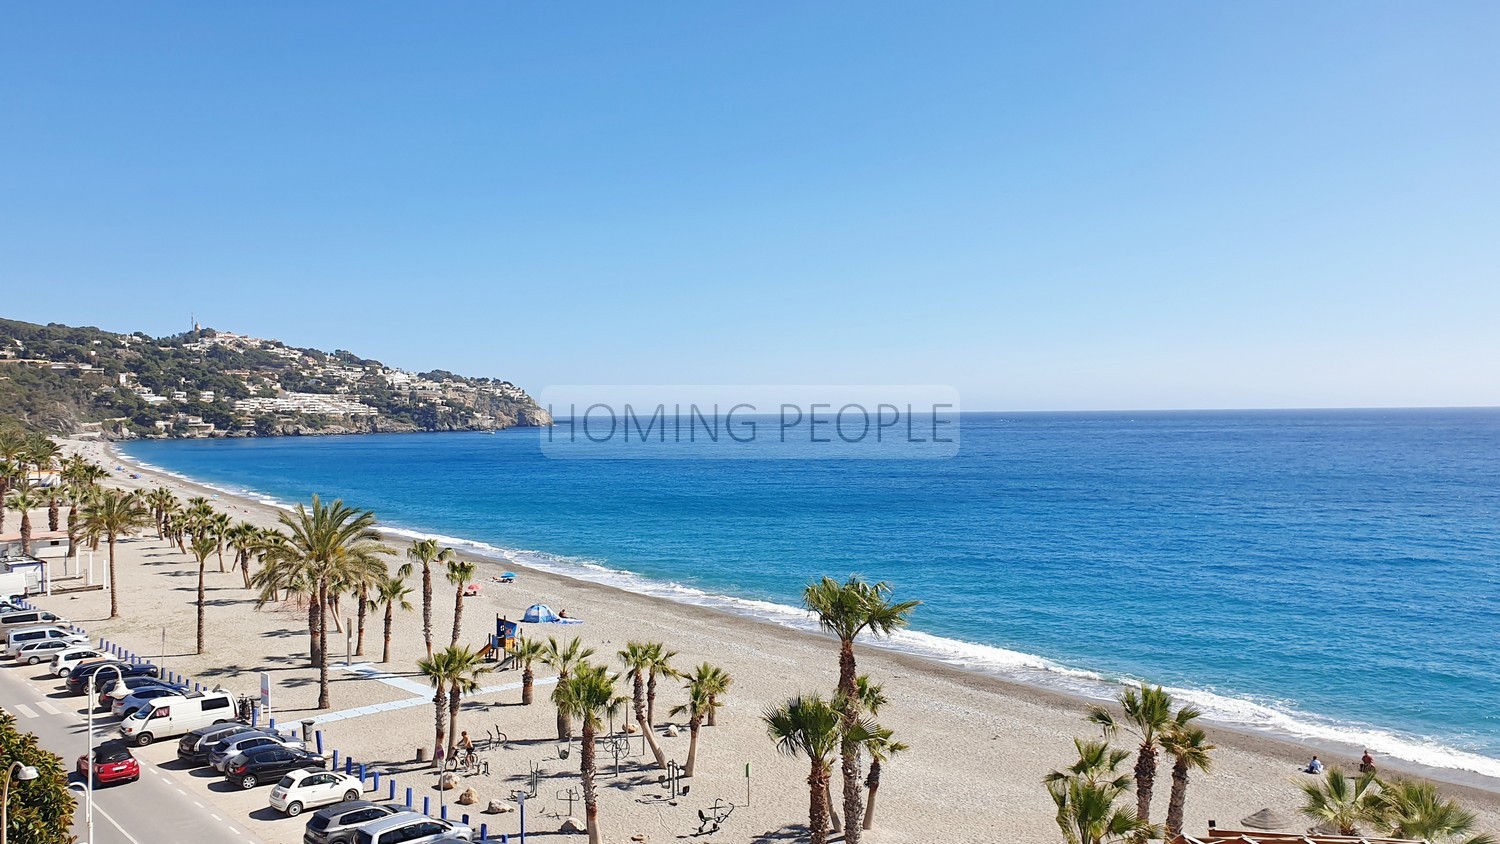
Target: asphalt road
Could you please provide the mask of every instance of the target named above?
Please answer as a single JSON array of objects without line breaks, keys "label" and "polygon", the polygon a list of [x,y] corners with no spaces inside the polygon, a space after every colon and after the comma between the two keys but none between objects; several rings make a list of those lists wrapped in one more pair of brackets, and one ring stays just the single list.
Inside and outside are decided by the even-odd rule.
[{"label": "asphalt road", "polygon": [[[74,830],[81,844],[154,844],[165,841],[205,841],[263,843],[253,832],[186,790],[168,772],[157,767],[164,750],[174,760],[176,743],[175,739],[135,752],[143,767],[140,781],[95,789],[93,842],[87,837],[81,792]],[[0,706],[16,717],[19,730],[36,733],[42,746],[62,757],[65,769],[74,770],[77,758],[85,753],[85,697],[67,697],[58,679],[51,677],[45,665],[29,666],[0,663]],[[93,744],[115,736],[115,719],[96,713]],[[25,788],[23,781],[13,787]]]}]

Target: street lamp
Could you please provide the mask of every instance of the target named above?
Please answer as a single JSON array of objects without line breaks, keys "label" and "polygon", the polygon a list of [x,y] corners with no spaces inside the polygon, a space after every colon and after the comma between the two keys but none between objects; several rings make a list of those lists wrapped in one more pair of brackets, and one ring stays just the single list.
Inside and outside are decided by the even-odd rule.
[{"label": "street lamp", "polygon": [[18,761],[11,763],[7,770],[3,793],[0,797],[0,844],[7,844],[8,838],[8,798],[11,782],[17,778],[23,781],[37,779],[39,774],[35,767],[24,765]]},{"label": "street lamp", "polygon": [[[97,706],[94,693],[97,675],[86,680],[88,718],[87,719],[85,757],[88,761],[88,771],[85,781],[86,808],[85,813],[86,833],[85,844],[93,844],[94,807],[93,802],[93,783],[94,779],[93,766],[96,762],[93,758],[93,729],[94,713]],[[111,695],[118,692],[123,684],[123,673],[118,665],[111,664],[99,669],[99,673],[114,671],[117,678],[116,684],[110,688]],[[0,844],[7,844],[2,839]]]}]

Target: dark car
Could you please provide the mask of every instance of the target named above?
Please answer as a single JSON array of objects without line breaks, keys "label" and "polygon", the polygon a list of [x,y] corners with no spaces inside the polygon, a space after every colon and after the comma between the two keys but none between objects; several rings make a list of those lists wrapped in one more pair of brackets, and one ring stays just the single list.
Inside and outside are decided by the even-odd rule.
[{"label": "dark car", "polygon": [[140,778],[140,767],[127,745],[117,740],[103,742],[94,749],[92,766],[87,755],[78,757],[76,768],[80,776],[87,778],[92,773],[94,784],[103,785],[118,782],[133,782]]},{"label": "dark car", "polygon": [[276,746],[266,746],[255,750],[224,772],[226,778],[243,788],[248,789],[267,782],[274,783],[290,771],[311,768],[321,769],[325,767],[325,758],[315,753]]},{"label": "dark car", "polygon": [[[156,666],[148,663],[136,664],[128,664],[116,661],[102,661],[88,663],[77,668],[67,677],[66,688],[70,695],[81,695],[85,693],[88,683],[92,683],[93,689],[97,693],[113,686],[117,679],[135,677],[158,677],[160,672]],[[118,669],[120,674],[118,678],[114,669]]]},{"label": "dark car", "polygon": [[179,739],[177,754],[180,759],[200,764],[206,763],[210,750],[214,744],[223,739],[243,733],[256,732],[257,728],[243,723],[234,722],[212,725],[195,729]]},{"label": "dark car", "polygon": [[323,808],[314,813],[306,824],[303,839],[304,844],[352,844],[358,827],[373,820],[408,810],[406,806],[392,803],[378,804],[363,800],[352,800]]},{"label": "dark car", "polygon": [[[180,692],[187,691],[185,686],[168,682],[148,675],[126,676],[123,681],[126,690],[133,692],[146,688],[163,688]],[[103,691],[97,696],[100,707],[106,710],[112,708],[113,700],[107,691]],[[113,679],[113,672],[109,672],[107,676]]]}]

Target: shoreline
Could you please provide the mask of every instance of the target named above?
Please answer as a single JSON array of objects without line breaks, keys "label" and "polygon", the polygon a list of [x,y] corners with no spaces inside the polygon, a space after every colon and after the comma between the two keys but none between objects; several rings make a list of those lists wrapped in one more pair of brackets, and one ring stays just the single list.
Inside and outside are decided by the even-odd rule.
[{"label": "shoreline", "polygon": [[[464,537],[443,535],[408,527],[383,527],[382,534],[395,534],[401,541],[433,537],[443,543],[460,546],[454,550],[489,565],[523,569],[532,575],[558,578],[577,586],[654,602],[666,607],[710,614],[709,618],[726,616],[788,634],[823,638],[815,624],[799,627],[726,606],[711,606],[630,589],[513,557],[545,552],[505,549]],[[955,680],[971,679],[982,684],[992,684],[989,690],[1012,698],[1033,695],[1052,706],[1071,706],[1081,709],[1090,704],[1113,703],[1117,698],[1059,688],[1008,676],[984,666],[964,667],[935,656],[891,645],[885,640],[862,639],[859,644],[918,670],[949,672]],[[1296,769],[1313,753],[1356,767],[1365,747],[1351,742],[1223,722],[1205,714],[1200,721],[1220,745],[1234,744],[1244,750],[1266,752],[1283,757]],[[1500,798],[1500,778],[1464,768],[1424,764],[1378,751],[1381,769],[1425,778],[1478,795]],[[267,496],[256,498],[144,463],[121,452],[112,441],[104,445],[111,459],[144,474],[159,474],[212,495],[226,496],[247,506],[262,508],[269,514],[284,511]],[[1118,689],[1124,686],[1096,675],[1099,684]],[[994,647],[953,639],[957,644]],[[742,599],[705,593],[709,597],[724,597],[732,601]],[[1086,669],[1067,669],[1091,675]],[[1045,657],[1034,658],[1050,663]]]}]

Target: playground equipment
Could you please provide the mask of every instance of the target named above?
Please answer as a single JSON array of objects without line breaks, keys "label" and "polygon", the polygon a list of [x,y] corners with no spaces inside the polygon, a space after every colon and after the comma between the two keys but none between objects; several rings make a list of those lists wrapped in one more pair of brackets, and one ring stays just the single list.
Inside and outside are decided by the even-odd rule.
[{"label": "playground equipment", "polygon": [[705,809],[698,810],[698,815],[700,819],[700,825],[695,836],[717,833],[724,821],[726,821],[733,812],[736,805],[716,798],[713,805]]}]

